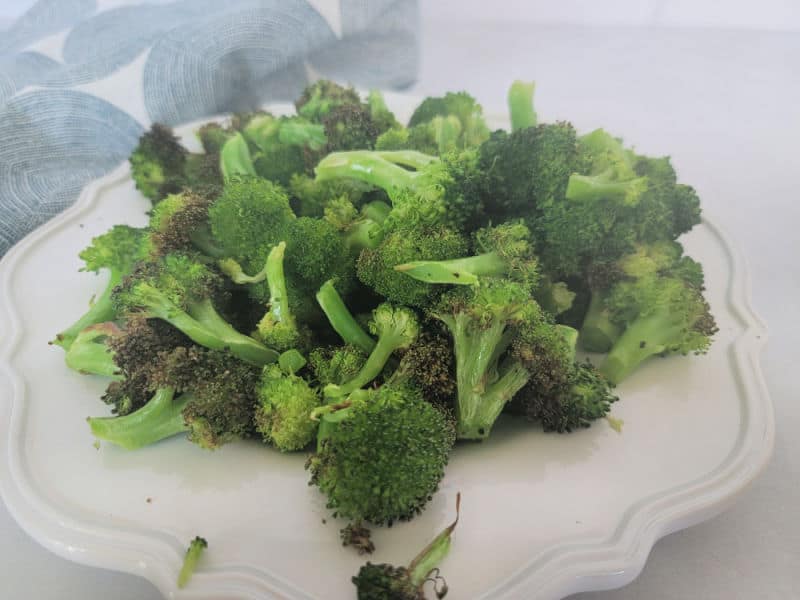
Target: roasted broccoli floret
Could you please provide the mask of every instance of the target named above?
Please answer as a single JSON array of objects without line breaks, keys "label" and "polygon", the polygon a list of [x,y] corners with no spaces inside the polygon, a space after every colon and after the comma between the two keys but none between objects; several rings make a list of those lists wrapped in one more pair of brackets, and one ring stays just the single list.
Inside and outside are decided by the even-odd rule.
[{"label": "roasted broccoli floret", "polygon": [[206,187],[196,190],[186,189],[179,194],[171,194],[153,207],[147,233],[152,256],[157,257],[173,252],[187,252],[199,250],[208,256],[218,258],[223,255],[223,250],[213,238],[209,225],[208,214],[209,207],[222,188]]},{"label": "roasted broccoli floret", "polygon": [[217,312],[213,302],[222,296],[221,277],[192,256],[183,254],[169,254],[156,262],[142,263],[114,289],[112,296],[113,305],[119,314],[135,313],[147,317],[161,319],[171,324],[197,343],[208,348],[218,350],[228,350],[240,359],[259,365],[277,360],[277,352],[263,345],[251,337],[238,332]]},{"label": "roasted broccoli floret", "polygon": [[363,368],[367,355],[357,347],[346,345],[341,347],[318,348],[312,351],[309,356],[309,365],[320,388],[330,384],[341,385],[353,379]]},{"label": "roasted broccoli floret", "polygon": [[367,562],[351,580],[357,588],[357,599],[362,600],[425,600],[424,586],[426,582],[432,582],[437,599],[444,598],[448,592],[448,587],[437,566],[447,555],[451,546],[453,532],[459,520],[460,506],[460,492],[456,498],[456,518],[415,557],[407,567],[398,567],[388,564],[375,564]]},{"label": "roasted broccoli floret", "polygon": [[418,391],[410,387],[384,385],[377,389],[358,390],[341,402],[321,407],[315,414],[321,419],[318,437],[318,451],[308,460],[307,467],[312,473],[311,484],[317,485],[328,498],[328,507],[334,509],[337,515],[345,518],[368,521],[379,525],[410,518],[422,510],[441,479],[455,438],[452,424],[444,414],[422,399]]},{"label": "roasted broccoli floret", "polygon": [[380,374],[393,352],[406,349],[416,340],[419,334],[419,325],[418,320],[414,312],[408,308],[394,306],[388,303],[383,303],[375,309],[370,324],[370,332],[377,337],[377,341],[360,371],[351,379],[341,385],[331,384],[325,386],[324,393],[327,398],[342,398],[372,382]]},{"label": "roasted broccoli floret", "polygon": [[268,365],[263,371],[257,390],[259,403],[255,413],[255,421],[257,429],[265,441],[273,445],[282,451],[297,451],[307,447],[316,437],[318,422],[311,419],[311,412],[321,405],[321,400],[317,389],[310,386],[306,380],[291,371],[287,372],[276,365]]},{"label": "roasted broccoli floret", "polygon": [[88,326],[95,324],[113,320],[118,316],[111,298],[113,289],[130,273],[136,263],[149,253],[150,249],[145,230],[124,225],[116,225],[107,232],[94,238],[90,246],[81,251],[79,255],[86,265],[80,270],[98,273],[103,270],[108,271],[108,279],[104,291],[94,299],[88,311],[69,327],[58,334],[51,343],[59,345],[68,350],[78,334]]},{"label": "roasted broccoli floret", "polygon": [[92,325],[84,329],[76,336],[65,355],[65,362],[68,367],[82,374],[90,374],[103,376],[118,380],[123,379],[119,367],[114,360],[114,354],[108,345],[107,341],[111,336],[119,335],[121,330],[114,322],[105,322]]},{"label": "roasted broccoli floret", "polygon": [[334,108],[347,105],[359,105],[361,100],[357,92],[351,87],[347,88],[329,80],[319,80],[306,88],[295,104],[298,114],[310,120],[319,122]]}]

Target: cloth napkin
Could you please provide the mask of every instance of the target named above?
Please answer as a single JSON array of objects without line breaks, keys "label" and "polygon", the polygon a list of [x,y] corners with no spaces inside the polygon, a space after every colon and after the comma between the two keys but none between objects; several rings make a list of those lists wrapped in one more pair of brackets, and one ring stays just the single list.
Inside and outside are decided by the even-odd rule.
[{"label": "cloth napkin", "polygon": [[20,238],[73,203],[84,186],[124,162],[141,134],[154,122],[176,125],[206,116],[255,108],[264,103],[293,100],[309,82],[324,77],[364,87],[401,88],[413,83],[418,64],[416,0],[41,0],[0,35],[0,257]]}]

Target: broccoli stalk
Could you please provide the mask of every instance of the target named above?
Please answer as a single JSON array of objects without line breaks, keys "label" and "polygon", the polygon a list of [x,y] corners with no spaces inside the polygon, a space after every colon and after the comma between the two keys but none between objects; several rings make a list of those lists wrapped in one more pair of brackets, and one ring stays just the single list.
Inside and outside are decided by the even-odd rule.
[{"label": "broccoli stalk", "polygon": [[604,293],[598,291],[592,293],[588,308],[580,332],[580,338],[583,349],[589,352],[598,352],[603,353],[608,352],[619,337],[621,332],[620,327],[611,320],[609,312],[605,305],[606,298]]},{"label": "broccoli stalk", "polygon": [[407,567],[397,567],[387,564],[375,564],[368,562],[361,567],[357,575],[351,579],[357,589],[357,599],[362,600],[382,600],[388,598],[399,600],[419,600],[424,597],[423,587],[426,582],[433,581],[437,598],[444,598],[448,591],[448,586],[438,571],[438,566],[449,552],[452,542],[452,534],[459,520],[461,496],[459,492],[456,497],[456,519],[433,539],[411,562]]},{"label": "broccoli stalk", "polygon": [[122,380],[119,367],[114,360],[114,353],[106,342],[110,336],[118,334],[120,330],[112,321],[89,326],[78,334],[65,355],[65,362],[69,368],[84,374],[93,374],[108,377],[117,380]]},{"label": "broccoli stalk", "polygon": [[318,302],[333,328],[346,344],[352,345],[366,353],[371,353],[375,348],[375,342],[369,334],[363,330],[347,307],[335,288],[334,280],[329,280],[321,287],[316,296]]},{"label": "broccoli stalk", "polygon": [[182,394],[176,398],[174,388],[166,387],[157,390],[151,399],[141,408],[127,415],[114,417],[88,417],[87,421],[95,437],[111,442],[127,450],[137,449],[189,430],[182,413],[191,400],[190,394]]},{"label": "broccoli stalk", "polygon": [[207,541],[203,538],[198,536],[193,539],[188,548],[185,556],[183,564],[178,576],[177,584],[179,588],[184,588],[193,574],[201,557],[208,545]]},{"label": "broccoli stalk", "polygon": [[284,270],[284,258],[286,243],[281,242],[272,248],[266,261],[265,272],[270,294],[267,312],[258,324],[258,334],[265,343],[279,350],[287,350],[296,346],[300,343],[301,334],[290,306]]},{"label": "broccoli stalk", "polygon": [[419,324],[413,311],[404,307],[396,307],[387,303],[378,306],[373,312],[373,318],[370,324],[370,332],[378,336],[378,340],[363,366],[356,376],[342,385],[332,384],[325,386],[324,393],[327,398],[342,398],[365,386],[378,377],[391,356],[397,350],[406,349],[415,341],[419,334]]},{"label": "broccoli stalk", "polygon": [[533,103],[533,97],[535,89],[535,82],[529,82],[515,81],[511,86],[508,93],[508,102],[511,120],[511,130],[514,131],[531,127],[535,127],[537,123],[537,117]]}]

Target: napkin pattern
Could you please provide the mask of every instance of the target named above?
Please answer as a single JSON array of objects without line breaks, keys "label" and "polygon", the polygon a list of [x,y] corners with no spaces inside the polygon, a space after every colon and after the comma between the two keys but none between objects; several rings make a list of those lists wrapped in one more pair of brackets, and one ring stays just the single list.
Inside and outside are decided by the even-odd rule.
[{"label": "napkin pattern", "polygon": [[366,87],[402,88],[413,83],[417,65],[417,0],[150,0],[41,0],[0,36],[0,256],[21,237],[72,204],[85,184],[111,170],[128,157],[140,134],[153,122],[178,124],[214,114],[252,109],[266,102],[290,101],[310,82],[322,76]]}]

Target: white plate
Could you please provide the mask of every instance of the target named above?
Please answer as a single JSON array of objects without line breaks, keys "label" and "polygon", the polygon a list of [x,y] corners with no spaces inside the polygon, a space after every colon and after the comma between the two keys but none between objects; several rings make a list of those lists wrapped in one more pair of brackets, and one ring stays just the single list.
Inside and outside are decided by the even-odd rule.
[{"label": "white plate", "polygon": [[[84,310],[90,293],[103,289],[104,278],[79,272],[78,250],[114,223],[144,224],[147,205],[133,188],[126,165],[88,186],[73,207],[17,244],[0,263],[0,437],[7,440],[0,463],[0,490],[12,514],[29,534],[58,555],[85,564],[135,573],[152,581],[166,596],[182,598],[322,598],[328,600],[355,597],[350,577],[366,559],[340,547],[337,530],[344,524],[331,518],[317,489],[308,487],[303,455],[284,455],[254,443],[235,443],[211,454],[177,437],[133,453],[104,444],[97,450],[83,417],[104,414],[107,409],[98,399],[106,383],[67,371],[60,348],[46,346],[49,339]],[[371,561],[405,564],[453,517],[455,492],[463,492],[462,518],[443,568],[453,598],[559,598],[575,592],[623,586],[637,576],[657,538],[722,511],[765,465],[773,447],[773,414],[757,358],[765,340],[765,327],[751,309],[743,262],[711,223],[705,221],[684,239],[688,252],[703,262],[707,273],[708,297],[721,329],[706,357],[676,357],[652,361],[619,387],[613,414],[626,422],[621,436],[601,420],[590,429],[568,435],[545,434],[519,422],[502,421],[487,443],[457,446],[440,489],[423,514],[410,522],[374,531],[377,550]],[[206,537],[210,544],[201,568],[185,590],[177,591],[175,581],[186,545],[196,534]]]}]

